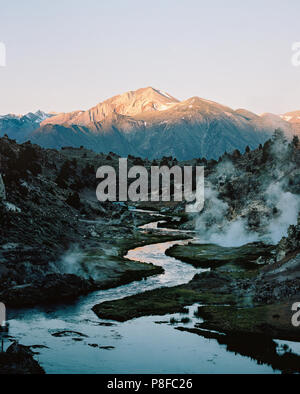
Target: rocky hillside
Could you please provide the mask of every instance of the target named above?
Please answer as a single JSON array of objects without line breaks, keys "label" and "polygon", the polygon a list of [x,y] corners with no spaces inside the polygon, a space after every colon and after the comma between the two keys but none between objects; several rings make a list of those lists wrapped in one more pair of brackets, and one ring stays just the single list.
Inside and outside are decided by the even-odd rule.
[{"label": "rocky hillside", "polygon": [[[8,305],[19,306],[65,300],[84,294],[94,289],[112,287],[159,273],[161,269],[151,265],[127,261],[122,259],[127,247],[145,243],[144,235],[136,232],[136,226],[152,220],[147,216],[128,211],[126,207],[110,203],[99,203],[96,198],[96,167],[103,165],[118,165],[118,158],[115,154],[107,155],[99,155],[89,150],[71,148],[60,151],[46,150],[30,143],[19,144],[5,136],[0,139],[0,166],[2,174],[0,178],[0,299]],[[132,158],[128,160],[131,166],[138,159]]]},{"label": "rocky hillside", "polygon": [[[60,151],[45,149],[30,143],[19,144],[5,136],[0,139],[0,164],[2,176],[0,182],[0,298],[8,304],[17,305],[61,299],[68,299],[96,288],[105,288],[157,273],[156,267],[125,261],[122,257],[127,247],[156,240],[137,231],[137,226],[153,219],[144,214],[140,217],[125,206],[111,203],[100,204],[96,199],[96,169],[102,165],[118,166],[119,155],[113,154],[98,154],[84,148],[65,148]],[[277,131],[272,138],[252,152],[248,146],[244,154],[237,150],[223,155],[218,161],[201,158],[180,162],[171,157],[165,157],[159,162],[154,162],[129,155],[129,165],[143,165],[148,168],[152,165],[204,165],[206,177],[206,198],[203,213],[190,216],[184,215],[184,204],[157,204],[155,209],[163,208],[162,212],[181,217],[181,221],[172,224],[188,229],[197,230],[201,239],[224,246],[237,246],[252,242],[265,242],[277,244],[288,231],[289,225],[296,225],[299,207],[300,153],[298,137],[288,144],[282,132]]]},{"label": "rocky hillside", "polygon": [[248,242],[261,241],[275,244],[279,242],[282,236],[287,234],[289,224],[297,224],[297,216],[300,209],[300,149],[298,136],[294,138],[292,142],[288,143],[283,134],[278,130],[271,139],[256,149],[251,151],[248,146],[244,154],[236,150],[221,157],[218,162],[206,164],[206,190],[205,207],[202,213],[194,218],[190,227],[196,227],[200,233],[206,240],[227,246],[238,246]]}]

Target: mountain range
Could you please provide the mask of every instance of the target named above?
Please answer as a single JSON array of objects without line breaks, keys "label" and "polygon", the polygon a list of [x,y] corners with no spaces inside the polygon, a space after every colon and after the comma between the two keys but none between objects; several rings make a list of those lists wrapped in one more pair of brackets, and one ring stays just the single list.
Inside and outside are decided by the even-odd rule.
[{"label": "mountain range", "polygon": [[107,153],[111,151],[123,156],[132,155],[151,158],[158,158],[164,156],[173,156],[180,160],[186,160],[196,157],[217,158],[222,155],[225,151],[229,152],[235,149],[244,150],[247,145],[251,148],[256,148],[260,143],[264,143],[273,133],[276,128],[281,128],[288,138],[300,133],[300,111],[292,112],[279,116],[268,113],[257,115],[244,109],[235,110],[215,102],[196,97],[181,101],[160,90],[148,87],[118,95],[107,100],[86,111],[80,110],[68,113],[48,114],[41,111],[23,116],[9,115],[0,117],[0,136],[5,134],[21,143],[28,140],[43,147],[58,149],[65,146],[84,147],[100,152]]},{"label": "mountain range", "polygon": [[52,115],[46,113],[38,110],[35,114],[31,112],[25,115],[19,115],[11,114],[0,116],[0,135],[7,134],[10,138],[15,139],[19,142],[23,142],[24,140],[28,139],[28,137],[32,132],[40,127],[41,122],[48,118],[52,116]]}]

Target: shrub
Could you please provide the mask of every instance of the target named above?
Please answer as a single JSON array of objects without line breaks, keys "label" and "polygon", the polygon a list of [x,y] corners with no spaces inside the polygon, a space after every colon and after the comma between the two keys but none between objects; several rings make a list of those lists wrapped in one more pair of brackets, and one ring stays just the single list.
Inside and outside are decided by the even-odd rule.
[{"label": "shrub", "polygon": [[72,193],[74,194],[70,194],[66,201],[67,204],[72,207],[78,210],[80,209],[81,205],[81,203],[79,195],[77,192]]}]

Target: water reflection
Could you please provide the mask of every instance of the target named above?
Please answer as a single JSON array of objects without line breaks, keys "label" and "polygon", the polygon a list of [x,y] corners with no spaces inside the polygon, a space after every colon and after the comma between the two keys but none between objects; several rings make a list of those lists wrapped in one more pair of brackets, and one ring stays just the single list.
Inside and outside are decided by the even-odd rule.
[{"label": "water reflection", "polygon": [[[233,373],[265,373],[274,372],[273,368],[280,368],[279,364],[273,363],[236,348],[234,344],[221,342],[223,338],[192,335],[181,330],[192,329],[200,320],[193,315],[198,305],[192,305],[184,316],[178,314],[144,317],[123,323],[117,323],[98,319],[91,310],[94,305],[102,302],[121,298],[163,286],[173,286],[189,282],[196,273],[202,271],[164,254],[167,249],[176,244],[186,244],[191,240],[183,240],[144,246],[129,251],[127,255],[128,259],[151,263],[162,266],[165,270],[165,274],[147,278],[146,280],[103,291],[98,291],[82,298],[71,304],[49,306],[45,308],[39,308],[7,311],[10,322],[10,335],[25,345],[41,345],[45,347],[36,349],[38,360],[48,373]],[[6,347],[8,345],[11,338],[6,338]],[[65,336],[60,332],[69,332]],[[69,335],[72,331],[78,334]],[[58,337],[52,334],[59,332]],[[173,327],[180,327],[176,331]]]}]

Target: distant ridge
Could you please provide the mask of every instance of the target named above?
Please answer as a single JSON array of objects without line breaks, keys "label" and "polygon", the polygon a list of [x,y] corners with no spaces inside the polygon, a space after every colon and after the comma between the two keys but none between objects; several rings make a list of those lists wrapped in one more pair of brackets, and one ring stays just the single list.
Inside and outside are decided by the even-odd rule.
[{"label": "distant ridge", "polygon": [[151,87],[147,87],[115,96],[100,103],[86,111],[77,110],[69,113],[47,114],[41,112],[34,114],[27,114],[25,121],[10,114],[10,119],[3,120],[0,116],[0,135],[5,133],[21,142],[27,139],[44,147],[59,149],[65,146],[72,146],[77,147],[84,146],[97,152],[107,153],[111,151],[124,156],[129,154],[151,158],[158,158],[164,156],[172,156],[182,160],[190,159],[194,157],[202,157],[218,159],[225,151],[229,152],[235,149],[244,150],[247,145],[251,148],[256,148],[260,143],[264,143],[273,133],[276,128],[281,128],[289,139],[296,133],[300,134],[300,111],[280,116],[266,113],[260,116],[244,109],[233,110],[229,107],[196,96],[184,101],[180,101],[168,93]]}]

